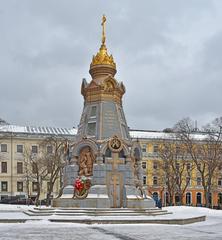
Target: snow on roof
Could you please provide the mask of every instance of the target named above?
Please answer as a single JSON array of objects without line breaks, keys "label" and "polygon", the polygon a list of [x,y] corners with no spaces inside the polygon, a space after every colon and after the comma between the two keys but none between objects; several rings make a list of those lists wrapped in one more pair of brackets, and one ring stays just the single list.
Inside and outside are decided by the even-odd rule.
[{"label": "snow on roof", "polygon": [[[15,133],[39,134],[60,135],[70,135],[75,136],[77,133],[77,129],[73,128],[66,128],[46,127],[26,126],[9,125],[5,124],[6,125],[0,125],[0,132]],[[168,133],[160,131],[142,130],[130,130],[130,136],[134,139],[173,139],[174,137],[172,133]],[[202,133],[193,133],[193,138],[197,140],[203,140],[206,138],[206,134]]]},{"label": "snow on roof", "polygon": [[[172,134],[174,133],[168,133],[160,131],[154,131],[136,130],[131,130],[130,132],[130,136],[135,139],[169,139],[174,139],[175,137],[176,136]],[[193,139],[201,141],[207,138],[207,135],[208,134],[199,132],[200,133],[193,133],[191,136]]]},{"label": "snow on roof", "polygon": [[171,137],[173,136],[168,133],[157,131],[150,131],[136,130],[132,130],[130,131],[130,135],[132,138],[149,139],[164,139],[168,138],[166,139],[173,138]]},{"label": "snow on roof", "polygon": [[72,129],[66,128],[47,127],[25,126],[7,125],[0,125],[0,132],[20,133],[37,134],[43,134],[62,135],[76,135],[77,133],[77,129],[71,128]]}]

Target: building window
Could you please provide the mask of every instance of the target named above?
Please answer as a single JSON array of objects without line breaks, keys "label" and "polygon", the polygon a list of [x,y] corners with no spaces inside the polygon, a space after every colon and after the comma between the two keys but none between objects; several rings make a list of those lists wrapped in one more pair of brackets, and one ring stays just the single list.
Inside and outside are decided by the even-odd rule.
[{"label": "building window", "polygon": [[144,152],[145,154],[146,150],[147,145],[143,144],[142,147],[142,152]]},{"label": "building window", "polygon": [[96,122],[90,122],[89,124],[88,122],[87,133],[90,137],[91,136],[95,136],[96,130]]},{"label": "building window", "polygon": [[52,154],[53,150],[52,146],[47,146],[47,154]]},{"label": "building window", "polygon": [[181,198],[179,194],[177,192],[175,195],[175,204],[177,205],[181,205]]},{"label": "building window", "polygon": [[218,204],[222,204],[222,193],[218,193]]},{"label": "building window", "polygon": [[158,153],[159,147],[158,145],[154,145],[153,148],[153,153]]},{"label": "building window", "polygon": [[35,192],[38,190],[38,183],[36,182],[32,182],[32,191]]},{"label": "building window", "polygon": [[23,145],[17,145],[17,153],[23,153]]},{"label": "building window", "polygon": [[147,177],[145,176],[143,176],[143,185],[146,185]]},{"label": "building window", "polygon": [[155,175],[153,178],[153,185],[158,185],[158,179]]},{"label": "building window", "polygon": [[23,182],[17,182],[17,192],[23,192]]},{"label": "building window", "polygon": [[222,178],[219,178],[218,181],[218,186],[220,186],[221,188],[222,184]]},{"label": "building window", "polygon": [[187,193],[186,194],[186,205],[191,205],[191,193],[189,192]]},{"label": "building window", "polygon": [[153,162],[153,169],[156,170],[158,169],[158,163],[157,162]]},{"label": "building window", "polygon": [[97,107],[96,106],[92,106],[91,110],[90,117],[96,117],[96,113]]},{"label": "building window", "polygon": [[196,201],[197,205],[203,204],[202,203],[202,195],[199,191],[196,196]]},{"label": "building window", "polygon": [[1,162],[1,172],[3,173],[7,173],[7,162]]},{"label": "building window", "polygon": [[33,147],[32,145],[32,153],[37,154],[38,152],[38,146],[34,145]]},{"label": "building window", "polygon": [[8,190],[8,182],[6,181],[2,181],[1,184],[1,191],[7,192]]},{"label": "building window", "polygon": [[197,186],[202,186],[202,182],[201,177],[197,177]]},{"label": "building window", "polygon": [[23,163],[21,162],[17,162],[17,174],[23,174]]},{"label": "building window", "polygon": [[1,152],[7,152],[7,144],[1,144]]},{"label": "building window", "polygon": [[142,162],[142,168],[145,169],[147,168],[147,163],[146,162]]}]

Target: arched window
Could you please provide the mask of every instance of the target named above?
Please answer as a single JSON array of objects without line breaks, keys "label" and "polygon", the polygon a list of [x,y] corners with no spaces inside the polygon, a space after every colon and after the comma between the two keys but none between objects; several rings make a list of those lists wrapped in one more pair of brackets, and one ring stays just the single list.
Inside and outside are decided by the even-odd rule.
[{"label": "arched window", "polygon": [[202,203],[202,195],[199,191],[196,196],[196,203],[197,205],[201,205]]},{"label": "arched window", "polygon": [[188,192],[186,194],[186,205],[191,205],[191,194],[192,193]]},{"label": "arched window", "polygon": [[105,152],[105,155],[103,155],[103,163],[107,162],[106,161],[106,158],[111,158],[112,157],[112,153],[110,149],[108,147]]},{"label": "arched window", "polygon": [[107,148],[105,153],[105,157],[111,158],[112,156],[111,150],[108,148]]}]

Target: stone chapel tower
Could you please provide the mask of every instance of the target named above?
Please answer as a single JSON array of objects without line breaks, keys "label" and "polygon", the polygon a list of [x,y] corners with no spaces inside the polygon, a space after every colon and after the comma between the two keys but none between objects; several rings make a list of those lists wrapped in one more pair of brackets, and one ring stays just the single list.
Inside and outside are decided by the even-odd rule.
[{"label": "stone chapel tower", "polygon": [[[122,105],[122,98],[125,92],[125,87],[122,82],[118,82],[115,78],[116,71],[116,64],[114,61],[113,56],[108,54],[106,43],[105,28],[106,16],[102,17],[102,41],[101,46],[98,52],[92,59],[89,72],[92,78],[89,82],[83,79],[81,88],[81,92],[84,98],[84,105],[76,138],[76,141],[72,148],[72,161],[65,167],[64,178],[65,188],[62,196],[53,202],[53,206],[72,207],[96,208],[123,207],[134,208],[153,207],[153,201],[147,197],[143,190],[141,180],[141,151],[139,143],[131,140]],[[73,183],[78,176],[82,176],[90,178],[92,184],[89,190],[87,197],[83,199],[72,197],[73,191]]]}]

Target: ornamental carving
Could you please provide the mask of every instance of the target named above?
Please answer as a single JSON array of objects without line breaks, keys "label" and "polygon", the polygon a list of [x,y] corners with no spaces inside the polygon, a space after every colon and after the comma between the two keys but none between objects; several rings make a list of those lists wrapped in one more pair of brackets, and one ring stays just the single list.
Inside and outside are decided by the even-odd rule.
[{"label": "ornamental carving", "polygon": [[93,172],[93,163],[95,159],[95,157],[90,147],[86,146],[88,147],[85,147],[81,150],[79,158],[79,176],[91,176]]},{"label": "ornamental carving", "polygon": [[123,146],[122,141],[116,136],[114,136],[114,137],[110,139],[109,144],[108,144],[111,151],[116,152],[120,152],[122,150]]}]

